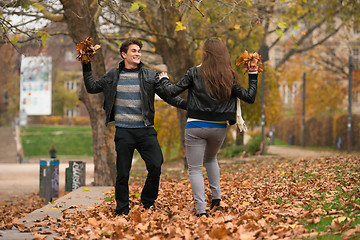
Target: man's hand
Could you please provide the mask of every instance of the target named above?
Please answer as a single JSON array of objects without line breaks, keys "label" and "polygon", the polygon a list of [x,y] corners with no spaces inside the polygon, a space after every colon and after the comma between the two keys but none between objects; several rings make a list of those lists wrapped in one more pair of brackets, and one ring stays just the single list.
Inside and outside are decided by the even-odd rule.
[{"label": "man's hand", "polygon": [[164,77],[169,78],[167,72],[162,72],[159,74],[159,78],[162,79]]},{"label": "man's hand", "polygon": [[248,72],[258,72],[258,65],[256,64],[251,64],[251,61],[249,61],[248,64]]}]

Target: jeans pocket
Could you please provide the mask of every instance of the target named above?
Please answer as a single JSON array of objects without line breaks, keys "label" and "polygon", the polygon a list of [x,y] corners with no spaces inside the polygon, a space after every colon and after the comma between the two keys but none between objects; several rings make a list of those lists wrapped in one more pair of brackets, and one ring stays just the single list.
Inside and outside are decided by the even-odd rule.
[{"label": "jeans pocket", "polygon": [[149,135],[152,135],[157,136],[158,134],[156,130],[154,129],[156,128],[151,128],[149,132]]}]

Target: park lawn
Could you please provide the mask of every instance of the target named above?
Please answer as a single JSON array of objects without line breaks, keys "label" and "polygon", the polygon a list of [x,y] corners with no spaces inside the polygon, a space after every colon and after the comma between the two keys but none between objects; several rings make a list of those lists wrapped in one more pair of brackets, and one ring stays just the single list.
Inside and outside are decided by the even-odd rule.
[{"label": "park lawn", "polygon": [[91,128],[89,127],[83,127],[75,126],[77,127],[67,126],[29,126],[25,127],[21,127],[21,141],[23,148],[25,158],[30,157],[49,157],[49,150],[52,144],[54,145],[57,151],[57,156],[93,156],[93,144]]}]

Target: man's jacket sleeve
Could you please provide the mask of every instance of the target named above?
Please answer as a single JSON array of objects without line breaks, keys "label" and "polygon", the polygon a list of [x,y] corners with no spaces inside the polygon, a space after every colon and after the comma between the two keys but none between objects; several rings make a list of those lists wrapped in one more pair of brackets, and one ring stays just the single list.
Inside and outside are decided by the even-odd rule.
[{"label": "man's jacket sleeve", "polygon": [[93,77],[91,67],[91,63],[82,63],[83,71],[83,77],[86,89],[88,93],[99,93],[103,91],[103,85],[105,81],[105,76],[98,80],[96,82]]},{"label": "man's jacket sleeve", "polygon": [[164,85],[160,82],[159,75],[160,74],[156,73],[155,80],[155,93],[162,99],[169,104],[176,107],[186,110],[187,108],[187,101],[178,96],[170,96],[165,90]]}]

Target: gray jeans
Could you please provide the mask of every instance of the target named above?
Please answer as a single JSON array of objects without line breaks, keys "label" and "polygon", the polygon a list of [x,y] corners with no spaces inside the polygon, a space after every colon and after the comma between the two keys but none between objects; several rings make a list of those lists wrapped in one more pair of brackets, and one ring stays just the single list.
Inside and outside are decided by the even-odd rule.
[{"label": "gray jeans", "polygon": [[221,199],[220,180],[220,172],[217,160],[217,154],[226,136],[226,128],[206,128],[189,128],[185,129],[185,136],[186,154],[189,171],[191,186],[196,206],[196,214],[205,213],[206,209],[205,192],[203,176],[203,165],[205,166],[209,182],[209,184],[212,194],[212,199]]}]

